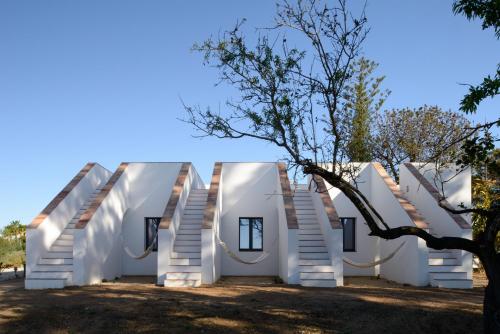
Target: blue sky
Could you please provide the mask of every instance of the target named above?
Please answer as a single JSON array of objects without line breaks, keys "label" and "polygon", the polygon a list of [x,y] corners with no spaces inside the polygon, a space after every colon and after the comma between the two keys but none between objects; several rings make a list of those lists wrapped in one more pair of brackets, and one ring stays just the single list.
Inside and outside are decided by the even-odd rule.
[{"label": "blue sky", "polygon": [[[192,161],[208,183],[214,161],[273,161],[281,158],[281,153],[271,146],[256,141],[225,141],[191,138],[191,127],[176,120],[184,114],[180,98],[190,104],[210,105],[216,107],[233,94],[231,89],[222,86],[214,87],[218,75],[213,69],[203,66],[201,55],[189,52],[192,44],[233,26],[237,18],[247,18],[247,28],[269,26],[274,14],[274,2],[269,0],[237,1],[91,1],[43,1],[3,0],[0,6],[0,227],[17,218],[27,224],[69,181],[87,161],[96,161],[113,171],[121,161]],[[479,22],[471,23],[461,16],[454,16],[451,11],[452,1],[405,1],[371,0],[366,7],[371,32],[364,48],[366,56],[380,63],[378,73],[386,75],[385,86],[393,92],[386,103],[385,108],[416,107],[426,104],[456,110],[466,88],[458,83],[479,83],[483,76],[495,70],[500,49],[492,31],[482,32]],[[474,119],[481,121],[500,110],[499,99],[485,102]],[[357,9],[365,2],[350,1]]]}]

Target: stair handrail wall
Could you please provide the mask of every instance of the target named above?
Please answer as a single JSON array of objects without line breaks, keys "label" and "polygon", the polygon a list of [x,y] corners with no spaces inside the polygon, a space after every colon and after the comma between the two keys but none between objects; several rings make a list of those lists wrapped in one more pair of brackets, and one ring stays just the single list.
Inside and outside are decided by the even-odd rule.
[{"label": "stair handrail wall", "polygon": [[322,232],[325,238],[326,245],[329,253],[331,263],[334,270],[334,276],[337,286],[343,286],[343,228],[332,200],[328,192],[328,188],[324,180],[320,177],[314,175],[314,181],[309,183],[311,187],[310,191],[316,214]]},{"label": "stair handrail wall", "polygon": [[158,235],[157,280],[157,284],[163,284],[165,280],[176,237],[187,202],[190,193],[192,189],[204,189],[204,184],[191,162],[184,162],[181,166],[175,183],[166,206],[159,226]]},{"label": "stair handrail wall", "polygon": [[284,282],[291,284],[299,284],[300,280],[299,261],[298,222],[289,179],[287,171],[287,167],[285,163],[277,163],[277,182],[278,186],[276,200],[278,213],[279,235],[279,273]]},{"label": "stair handrail wall", "polygon": [[129,163],[121,163],[86,211],[82,215],[75,227],[73,253],[73,283],[79,286],[99,283],[104,279],[110,280],[121,276],[122,251],[121,236],[121,230],[123,218],[129,206],[128,196],[129,182],[127,171]]},{"label": "stair handrail wall", "polygon": [[47,253],[54,241],[58,238],[72,218],[74,217],[90,195],[111,176],[111,172],[100,165],[96,163],[87,163],[73,179],[66,185],[37,217],[35,217],[31,224],[27,226],[26,237],[26,276],[27,278],[42,256]]},{"label": "stair handrail wall", "polygon": [[[385,170],[380,163],[370,163],[371,192],[368,197],[374,207],[390,227],[407,226],[416,226],[424,229],[428,229],[429,225],[410,202],[404,198],[398,186]],[[422,239],[411,236],[405,236],[392,241],[379,240],[380,250],[380,258],[384,258],[392,252],[404,241],[406,242],[404,246],[393,259],[380,265],[380,275],[385,278],[396,281],[400,283],[405,283],[417,286],[425,286],[429,284],[428,265],[428,249],[425,243]],[[408,263],[413,264],[408,267]],[[405,267],[405,271],[400,269]]]},{"label": "stair handrail wall", "polygon": [[201,236],[201,267],[202,273],[201,280],[203,284],[211,284],[215,282],[220,278],[221,266],[221,248],[217,241],[217,237],[220,237],[220,223],[222,208],[222,174],[223,162],[216,162],[214,166],[203,217]]},{"label": "stair handrail wall", "polygon": [[[460,237],[470,239],[472,238],[472,228],[465,218],[460,215],[452,214],[439,206],[439,192],[423,174],[427,172],[435,172],[433,165],[428,164],[410,163],[406,163],[400,166],[400,186],[405,195],[429,221],[434,232],[439,236],[445,236]],[[452,250],[459,261],[464,272],[467,272],[467,279],[472,279],[472,254],[462,250]],[[469,178],[469,182],[471,175],[470,170],[465,170],[461,176],[463,178]],[[451,165],[450,170],[454,172],[456,168]],[[466,191],[470,193],[470,189],[461,190]]]}]

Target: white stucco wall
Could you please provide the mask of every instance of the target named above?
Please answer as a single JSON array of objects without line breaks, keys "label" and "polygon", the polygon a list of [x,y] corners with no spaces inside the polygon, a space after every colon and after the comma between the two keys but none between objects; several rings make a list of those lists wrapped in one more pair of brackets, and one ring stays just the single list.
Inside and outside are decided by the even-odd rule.
[{"label": "white stucco wall", "polygon": [[[356,219],[356,252],[343,252],[343,256],[357,263],[368,263],[379,259],[379,249],[378,244],[381,240],[377,237],[369,236],[370,231],[363,217],[347,197],[336,188],[332,188],[327,182],[327,186],[331,198],[337,211],[339,218],[345,217],[348,218],[352,217]],[[360,165],[357,177],[358,187],[370,200],[371,197],[371,172],[368,164],[365,163]],[[378,274],[378,267],[364,268],[359,268],[344,264],[343,271],[344,276],[374,276]]]},{"label": "white stucco wall", "polygon": [[[162,217],[163,214],[180,170],[182,163],[131,163],[128,167],[125,172],[128,182],[128,208],[123,218],[122,229],[122,233],[124,242],[130,251],[134,254],[141,255],[145,250],[145,217]],[[157,252],[153,252],[145,258],[138,260],[131,258],[126,252],[122,252],[122,275],[157,275]]]},{"label": "white stucco wall", "polygon": [[263,237],[263,249],[271,254],[259,264],[248,265],[240,263],[229,257],[224,251],[221,255],[221,275],[279,275],[278,246],[278,216],[275,197],[278,191],[277,167],[275,163],[224,163],[222,170],[222,208],[220,224],[221,238],[233,252],[241,258],[251,261],[260,256],[262,252],[239,252],[239,217],[263,217],[264,232]]},{"label": "white stucco wall", "polygon": [[44,220],[37,228],[28,228],[26,234],[26,269],[28,275],[41,257],[48,251],[50,247],[59,236],[69,222],[75,215],[95,189],[105,183],[111,175],[111,172],[106,169],[99,164],[95,164],[86,175]]},{"label": "white stucco wall", "polygon": [[[392,240],[380,240],[380,257],[385,258],[397,248],[402,242],[406,242],[399,252],[390,260],[380,265],[380,275],[385,278],[399,282],[419,286],[424,286],[428,284],[428,250],[423,241],[416,237],[412,236],[407,236]],[[390,227],[405,226],[416,226],[410,218],[374,167],[370,164],[371,184],[371,203]]]}]

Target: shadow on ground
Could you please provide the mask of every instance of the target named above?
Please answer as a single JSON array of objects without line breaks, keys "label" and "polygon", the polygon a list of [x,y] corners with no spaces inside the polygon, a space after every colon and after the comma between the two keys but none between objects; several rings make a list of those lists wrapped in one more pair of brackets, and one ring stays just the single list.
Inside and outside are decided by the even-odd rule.
[{"label": "shadow on ground", "polygon": [[0,332],[14,333],[27,332],[41,333],[102,332],[235,333],[455,333],[478,333],[482,332],[481,323],[482,288],[467,290],[445,290],[404,286],[381,280],[362,278],[347,279],[347,286],[335,289],[321,289],[275,284],[268,281],[261,284],[255,281],[224,280],[219,285],[190,289],[171,289],[154,286],[154,278],[127,278],[117,281],[95,286],[66,288],[62,290],[24,290],[21,280],[0,283]]}]

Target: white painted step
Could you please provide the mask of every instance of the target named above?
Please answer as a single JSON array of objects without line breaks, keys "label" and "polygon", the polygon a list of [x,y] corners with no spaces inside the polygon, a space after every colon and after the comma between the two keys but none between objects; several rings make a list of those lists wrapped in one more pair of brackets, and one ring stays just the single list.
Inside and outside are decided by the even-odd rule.
[{"label": "white painted step", "polygon": [[196,253],[201,252],[201,248],[198,246],[174,246],[174,251],[180,253]]},{"label": "white painted step", "polygon": [[44,257],[44,258],[59,259],[72,259],[73,257],[73,252],[58,252],[48,251]]},{"label": "white painted step", "polygon": [[185,235],[189,234],[194,235],[201,235],[201,229],[195,229],[197,230],[189,229],[181,229],[183,230],[179,230],[177,235]]},{"label": "white painted step", "polygon": [[194,273],[201,273],[201,265],[174,265],[170,264],[168,268],[167,273]]},{"label": "white painted step", "polygon": [[164,281],[165,288],[166,287],[197,287],[201,285],[201,280],[180,280],[168,279]]},{"label": "white painted step", "polygon": [[179,241],[201,241],[201,235],[191,234],[177,234],[176,237],[176,242]]},{"label": "white painted step", "polygon": [[299,253],[328,253],[328,251],[326,247],[322,246],[316,247],[318,246],[300,246],[299,249]]},{"label": "white painted step", "polygon": [[201,228],[201,224],[197,225],[187,224],[183,224],[181,223],[179,230],[200,230]]},{"label": "white painted step", "polygon": [[325,246],[324,242],[321,240],[299,240],[299,247],[306,246],[314,246],[318,247]]},{"label": "white painted step", "polygon": [[433,279],[467,279],[467,272],[435,272],[430,274],[429,273],[431,281]]},{"label": "white painted step", "polygon": [[50,251],[53,252],[71,252],[72,254],[73,248],[72,246],[60,246],[54,245],[50,247]]},{"label": "white painted step", "polygon": [[304,260],[308,259],[315,260],[328,260],[329,258],[329,257],[328,253],[299,253],[299,259]]},{"label": "white painted step", "polygon": [[433,252],[428,254],[430,259],[435,258],[451,258],[456,259],[456,257],[452,252],[446,253],[437,253]]},{"label": "white painted step", "polygon": [[473,286],[473,282],[472,280],[464,279],[435,279],[431,280],[431,286],[442,288],[459,289],[471,289]]},{"label": "white painted step", "polygon": [[68,264],[60,264],[54,265],[42,264],[38,264],[35,269],[38,273],[38,271],[43,272],[56,272],[54,271],[61,272],[72,272],[73,268],[73,264],[66,265]]},{"label": "white painted step", "polygon": [[41,265],[69,265],[73,264],[73,259],[71,258],[41,258],[38,263]]},{"label": "white painted step", "polygon": [[68,246],[72,247],[73,245],[73,240],[65,239],[57,239],[54,243],[53,245],[56,246]]},{"label": "white painted step", "polygon": [[301,272],[300,275],[300,279],[302,280],[306,280],[310,279],[315,280],[333,280],[334,278],[334,273],[332,272]]},{"label": "white painted step", "polygon": [[45,279],[26,279],[25,282],[25,289],[60,289],[64,288],[66,283],[66,279],[49,279],[51,280]]},{"label": "white painted step", "polygon": [[167,272],[166,277],[167,280],[201,280],[201,272]]},{"label": "white painted step", "polygon": [[430,258],[428,261],[429,265],[459,265],[458,260],[454,258]]},{"label": "white painted step", "polygon": [[306,259],[299,259],[299,265],[302,266],[316,266],[331,265],[331,263],[329,259],[327,260]]},{"label": "white painted step", "polygon": [[64,233],[60,235],[58,239],[61,240],[72,240],[74,239],[73,235],[69,234],[64,234]]},{"label": "white painted step", "polygon": [[462,266],[452,265],[429,265],[429,273],[438,272],[461,272],[464,270],[460,267]]},{"label": "white painted step", "polygon": [[318,230],[320,229],[319,224],[305,224],[299,223],[299,230]]},{"label": "white painted step", "polygon": [[323,241],[323,238],[321,234],[318,234],[314,235],[299,235],[298,240],[299,238],[299,242],[302,241],[309,241],[314,240],[319,241]]},{"label": "white painted step", "polygon": [[180,240],[176,239],[175,242],[175,246],[196,246],[201,247],[201,240]]},{"label": "white painted step", "polygon": [[301,265],[300,268],[300,272],[304,273],[309,272],[314,273],[318,272],[333,273],[333,267],[330,265],[311,265],[305,266]]},{"label": "white painted step", "polygon": [[171,258],[170,261],[170,267],[175,266],[201,266],[201,260],[200,258],[194,259],[196,258]]},{"label": "white painted step", "polygon": [[201,259],[201,252],[193,253],[177,252],[173,251],[175,252],[171,252],[171,258],[181,258],[188,259],[186,258],[193,259]]},{"label": "white painted step", "polygon": [[28,279],[68,279],[72,278],[72,272],[68,272],[50,271],[32,271],[29,276]]},{"label": "white painted step", "polygon": [[[321,235],[321,231],[317,229],[312,229],[314,230],[299,230],[299,235]],[[300,237],[299,238],[300,240]]]},{"label": "white painted step", "polygon": [[336,287],[336,280],[332,279],[333,280],[301,280],[301,284],[302,286],[311,287]]}]

